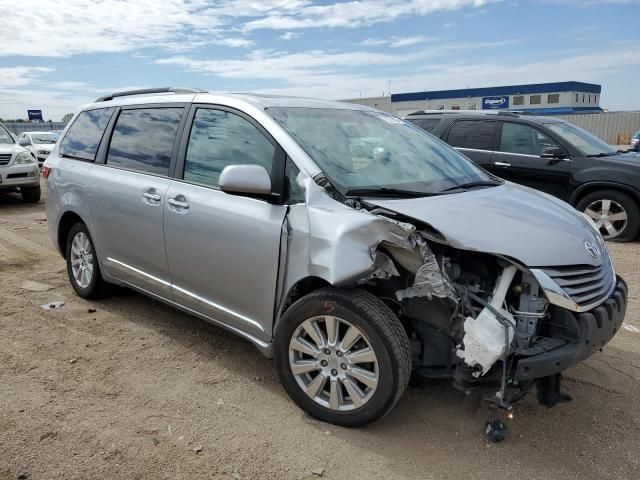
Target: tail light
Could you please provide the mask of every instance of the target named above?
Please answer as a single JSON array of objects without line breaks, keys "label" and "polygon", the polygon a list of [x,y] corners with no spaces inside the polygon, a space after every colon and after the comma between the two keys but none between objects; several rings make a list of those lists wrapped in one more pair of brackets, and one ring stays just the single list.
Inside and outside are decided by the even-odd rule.
[{"label": "tail light", "polygon": [[52,171],[52,169],[51,167],[47,165],[43,165],[42,170],[42,176],[46,179],[48,178]]}]

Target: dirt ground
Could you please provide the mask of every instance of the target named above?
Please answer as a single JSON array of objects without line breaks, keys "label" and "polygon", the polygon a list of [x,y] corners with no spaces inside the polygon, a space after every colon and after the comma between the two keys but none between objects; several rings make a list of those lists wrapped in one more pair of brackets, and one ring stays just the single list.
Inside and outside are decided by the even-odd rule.
[{"label": "dirt ground", "polygon": [[[484,423],[491,414],[473,397],[466,398],[442,382],[428,382],[408,390],[393,412],[378,423],[361,429],[346,429],[325,424],[308,417],[287,398],[276,377],[274,366],[249,344],[224,331],[130,291],[119,290],[108,300],[92,303],[75,296],[67,280],[64,261],[53,248],[47,229],[43,204],[22,205],[17,195],[0,195],[0,479],[311,479],[315,478],[342,479],[639,479],[640,471],[640,334],[623,329],[603,351],[567,372],[565,387],[575,400],[548,410],[538,405],[530,394],[516,409],[506,442],[490,445],[483,434]],[[618,272],[629,281],[631,298],[626,323],[640,327],[640,243],[610,245]],[[67,303],[59,310],[43,310],[40,305],[59,300]]]}]

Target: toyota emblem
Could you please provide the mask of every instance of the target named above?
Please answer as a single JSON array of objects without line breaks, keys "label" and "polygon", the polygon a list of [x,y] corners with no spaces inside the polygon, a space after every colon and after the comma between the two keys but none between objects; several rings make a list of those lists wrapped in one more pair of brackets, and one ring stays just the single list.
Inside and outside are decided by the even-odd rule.
[{"label": "toyota emblem", "polygon": [[601,252],[599,247],[594,243],[587,241],[585,241],[584,245],[586,250],[592,257],[597,258],[601,255]]}]

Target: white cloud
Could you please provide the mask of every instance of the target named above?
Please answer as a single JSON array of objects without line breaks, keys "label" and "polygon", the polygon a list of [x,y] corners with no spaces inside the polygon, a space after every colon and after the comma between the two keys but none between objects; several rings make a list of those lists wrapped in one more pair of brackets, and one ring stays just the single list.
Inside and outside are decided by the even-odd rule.
[{"label": "white cloud", "polygon": [[235,47],[239,47],[244,48],[253,46],[255,43],[254,41],[244,38],[233,38],[229,37],[215,41],[216,44],[224,46]]},{"label": "white cloud", "polygon": [[[233,17],[248,15],[260,15],[273,9],[284,12],[306,3],[297,0],[225,1],[185,0],[137,0],[133,2],[114,0],[65,0],[61,2],[34,0],[22,0],[18,11],[36,13],[40,20],[34,28],[33,22],[25,21],[20,14],[11,15],[4,19],[4,26],[0,31],[0,55],[46,56],[57,57],[96,52],[125,52],[147,47],[171,48],[175,50],[191,48],[210,43],[241,47],[251,46],[251,41],[243,38],[228,38],[228,28],[223,29]],[[15,11],[16,6],[14,0],[0,0],[0,11],[8,12]]]},{"label": "white cloud", "polygon": [[465,7],[477,7],[499,0],[406,0],[402,1],[390,0],[362,0],[354,1],[339,2],[326,5],[308,5],[290,12],[283,12],[276,9],[263,18],[256,19],[245,24],[245,30],[266,29],[290,30],[304,28],[333,27],[343,27],[352,28],[384,22],[411,15],[422,16],[441,11],[453,10]]},{"label": "white cloud", "polygon": [[180,66],[190,71],[232,79],[290,79],[295,82],[299,82],[308,77],[320,76],[365,66],[387,66],[407,63],[425,57],[424,53],[410,53],[402,55],[396,55],[358,51],[339,53],[333,53],[320,50],[314,50],[294,53],[276,52],[269,50],[257,50],[240,59],[220,60],[202,60],[179,56],[156,60],[156,64]]},{"label": "white cloud", "polygon": [[18,87],[27,85],[43,75],[54,71],[54,69],[49,67],[39,67],[17,66],[15,67],[8,67],[0,68],[0,89]]},{"label": "white cloud", "polygon": [[[109,53],[128,52],[151,47],[177,52],[185,52],[210,44],[246,48],[255,43],[245,35],[256,29],[275,29],[290,32],[301,28],[322,27],[352,27],[390,21],[407,15],[425,15],[440,11],[479,6],[496,0],[407,0],[400,2],[393,0],[376,0],[344,1],[323,5],[307,0],[140,0],[133,1],[111,0],[66,0],[62,2],[35,0],[21,0],[20,12],[36,12],[41,20],[35,29],[32,22],[24,21],[19,15],[9,16],[0,30],[0,56],[14,55],[60,57],[88,53]],[[14,0],[0,0],[0,11],[15,11]],[[294,33],[285,33],[282,39],[294,39]]]},{"label": "white cloud", "polygon": [[369,38],[359,43],[359,45],[366,46],[380,46],[385,45],[390,47],[395,48],[410,46],[422,43],[429,41],[434,40],[433,38],[420,35],[418,36],[402,37],[394,36],[384,39]]},{"label": "white cloud", "polygon": [[300,32],[295,32],[288,31],[279,36],[279,39],[287,41],[298,38],[303,34]]}]

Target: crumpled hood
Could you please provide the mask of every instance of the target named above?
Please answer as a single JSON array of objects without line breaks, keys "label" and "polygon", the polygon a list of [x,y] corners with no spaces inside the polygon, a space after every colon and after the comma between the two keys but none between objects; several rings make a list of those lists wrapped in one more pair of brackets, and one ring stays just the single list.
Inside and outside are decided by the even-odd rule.
[{"label": "crumpled hood", "polygon": [[600,266],[607,256],[606,248],[597,259],[592,257],[585,248],[585,242],[599,243],[594,229],[585,218],[568,204],[541,192],[508,182],[500,186],[441,196],[406,199],[366,199],[370,203],[426,223],[440,232],[451,246],[462,249],[497,254],[514,258],[529,267],[542,267],[585,264]]}]

